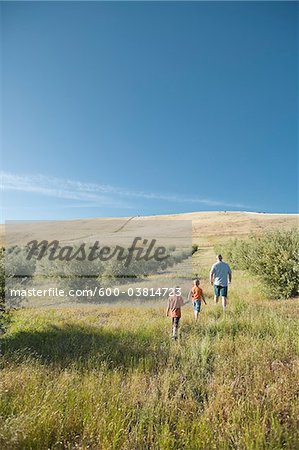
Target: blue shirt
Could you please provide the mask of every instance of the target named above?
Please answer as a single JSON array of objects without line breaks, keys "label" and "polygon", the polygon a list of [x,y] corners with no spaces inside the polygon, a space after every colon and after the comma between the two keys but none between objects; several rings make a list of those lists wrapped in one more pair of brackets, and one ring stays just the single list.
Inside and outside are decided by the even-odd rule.
[{"label": "blue shirt", "polygon": [[212,265],[211,272],[213,275],[214,273],[214,283],[215,285],[220,286],[227,287],[228,283],[228,275],[231,274],[231,270],[228,264],[222,261],[220,261]]}]

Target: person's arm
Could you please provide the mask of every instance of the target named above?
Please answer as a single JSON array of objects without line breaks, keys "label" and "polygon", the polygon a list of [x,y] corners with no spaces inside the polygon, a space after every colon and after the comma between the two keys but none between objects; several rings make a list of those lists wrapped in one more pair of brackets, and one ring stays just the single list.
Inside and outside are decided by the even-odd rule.
[{"label": "person's arm", "polygon": [[229,264],[228,267],[228,280],[230,284],[232,280],[232,274]]},{"label": "person's arm", "polygon": [[170,301],[168,298],[168,301],[166,311],[166,316],[170,315],[169,314],[170,306]]},{"label": "person's arm", "polygon": [[203,291],[201,297],[201,298],[205,304],[206,306],[207,304],[207,303],[204,296]]},{"label": "person's arm", "polygon": [[187,304],[189,300],[187,299],[185,302],[184,299],[182,296],[182,294],[179,298],[178,304],[177,307],[182,307],[186,304]]}]

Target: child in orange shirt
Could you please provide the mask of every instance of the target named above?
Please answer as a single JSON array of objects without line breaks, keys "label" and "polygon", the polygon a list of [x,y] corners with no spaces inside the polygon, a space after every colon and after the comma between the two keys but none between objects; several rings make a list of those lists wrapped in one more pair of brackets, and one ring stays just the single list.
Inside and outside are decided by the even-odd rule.
[{"label": "child in orange shirt", "polygon": [[188,300],[192,299],[193,304],[195,321],[197,321],[199,312],[200,312],[201,306],[201,299],[206,304],[202,288],[198,285],[200,285],[200,280],[196,278],[193,282],[193,286],[190,291],[188,296]]}]

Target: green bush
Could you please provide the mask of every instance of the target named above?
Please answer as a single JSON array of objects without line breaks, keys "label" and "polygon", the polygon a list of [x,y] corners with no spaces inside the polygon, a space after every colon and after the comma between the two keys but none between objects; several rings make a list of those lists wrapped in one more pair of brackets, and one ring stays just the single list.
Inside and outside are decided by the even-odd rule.
[{"label": "green bush", "polygon": [[192,247],[192,255],[198,251],[199,250],[199,246],[197,244],[193,244]]},{"label": "green bush", "polygon": [[251,235],[247,240],[239,240],[235,239],[231,241],[225,246],[221,250],[225,258],[231,264],[232,268],[244,270],[248,270],[251,274],[259,276],[263,282],[268,295],[273,298],[287,298],[299,295],[299,232],[297,228],[289,231],[274,231],[259,235]]}]

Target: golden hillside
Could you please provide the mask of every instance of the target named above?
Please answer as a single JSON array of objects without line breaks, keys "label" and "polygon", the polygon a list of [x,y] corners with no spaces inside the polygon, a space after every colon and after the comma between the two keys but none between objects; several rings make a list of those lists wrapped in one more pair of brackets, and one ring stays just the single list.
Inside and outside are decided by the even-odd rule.
[{"label": "golden hillside", "polygon": [[[31,239],[31,234],[45,239],[44,232],[46,228],[47,239],[56,239],[58,229],[60,239],[66,242],[77,241],[90,238],[97,235],[100,222],[107,221],[107,229],[113,225],[116,229],[132,227],[142,228],[147,226],[149,222],[162,220],[175,221],[187,220],[192,221],[192,234],[193,242],[197,243],[202,247],[209,247],[215,243],[231,237],[245,236],[252,232],[262,232],[274,229],[287,229],[299,226],[299,218],[298,214],[275,214],[243,212],[228,212],[221,211],[217,212],[198,212],[169,215],[145,216],[138,216],[123,218],[110,218],[104,219],[100,218],[65,221],[48,221],[45,229],[45,222],[35,222],[26,226],[27,230],[25,237]],[[1,245],[5,245],[5,226],[1,225],[0,231]]]}]

